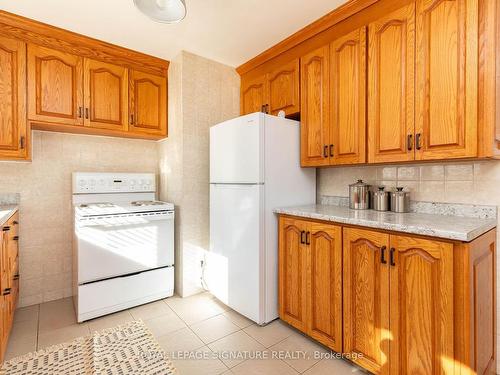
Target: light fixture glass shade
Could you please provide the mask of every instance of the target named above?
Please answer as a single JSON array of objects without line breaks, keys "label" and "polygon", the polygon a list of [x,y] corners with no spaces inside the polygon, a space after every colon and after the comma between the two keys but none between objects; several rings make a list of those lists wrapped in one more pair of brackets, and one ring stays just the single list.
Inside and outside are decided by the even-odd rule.
[{"label": "light fixture glass shade", "polygon": [[134,3],[139,10],[152,19],[158,22],[167,23],[175,23],[180,21],[186,17],[186,11],[185,0],[134,0]]}]

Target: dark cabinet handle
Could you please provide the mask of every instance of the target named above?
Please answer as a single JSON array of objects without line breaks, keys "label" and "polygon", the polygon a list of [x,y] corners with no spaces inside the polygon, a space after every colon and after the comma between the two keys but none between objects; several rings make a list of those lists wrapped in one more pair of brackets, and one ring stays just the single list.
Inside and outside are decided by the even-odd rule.
[{"label": "dark cabinet handle", "polygon": [[3,229],[1,230],[5,232],[10,231],[10,226],[5,226],[2,228]]},{"label": "dark cabinet handle", "polygon": [[82,118],[83,114],[83,109],[80,105],[80,107],[78,107],[78,117],[81,118]]},{"label": "dark cabinet handle", "polygon": [[19,279],[19,275],[18,274],[13,276],[13,280],[18,280]]},{"label": "dark cabinet handle", "polygon": [[89,119],[89,108],[85,108],[85,118],[88,119]]},{"label": "dark cabinet handle", "polygon": [[382,246],[380,250],[381,252],[381,263],[383,264],[387,264],[387,259],[386,261],[385,256],[386,246]]},{"label": "dark cabinet handle", "polygon": [[332,144],[330,144],[329,149],[329,153],[330,157],[333,157],[334,155],[333,150],[334,152],[334,145]]},{"label": "dark cabinet handle", "polygon": [[421,135],[422,134],[418,133],[416,135],[416,149],[419,150],[421,149]]},{"label": "dark cabinet handle", "polygon": [[26,137],[22,136],[21,135],[19,143],[20,147],[20,149],[25,149],[25,138]]},{"label": "dark cabinet handle", "polygon": [[134,125],[134,114],[131,114],[130,117],[130,124],[133,125]]},{"label": "dark cabinet handle", "polygon": [[11,288],[6,288],[5,290],[4,288],[3,295],[6,296],[4,295],[9,295],[11,292]]},{"label": "dark cabinet handle", "polygon": [[15,236],[14,235],[13,240],[18,241],[19,240],[19,236]]},{"label": "dark cabinet handle", "polygon": [[306,245],[310,245],[310,232],[308,232],[310,231],[306,232]]},{"label": "dark cabinet handle", "polygon": [[411,151],[413,148],[413,134],[409,134],[407,137],[407,147],[408,151]]},{"label": "dark cabinet handle", "polygon": [[328,145],[324,145],[323,155],[325,159],[326,158],[328,157]]},{"label": "dark cabinet handle", "polygon": [[267,113],[265,112],[266,110],[266,105],[265,104],[261,106],[261,112],[263,113]]},{"label": "dark cabinet handle", "polygon": [[13,221],[13,225],[18,225],[19,224],[18,221]]},{"label": "dark cabinet handle", "polygon": [[391,248],[390,251],[390,264],[391,266],[395,266],[396,265],[394,259],[395,248]]},{"label": "dark cabinet handle", "polygon": [[265,107],[265,113],[267,114],[271,113],[269,111],[269,104],[266,104]]},{"label": "dark cabinet handle", "polygon": [[301,244],[305,244],[304,235],[305,235],[305,231],[301,231],[300,238],[300,242]]}]

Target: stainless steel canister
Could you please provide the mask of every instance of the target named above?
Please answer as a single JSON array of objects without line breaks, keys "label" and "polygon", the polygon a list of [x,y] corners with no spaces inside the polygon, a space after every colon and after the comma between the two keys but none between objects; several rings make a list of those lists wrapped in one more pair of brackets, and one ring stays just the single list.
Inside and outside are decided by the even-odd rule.
[{"label": "stainless steel canister", "polygon": [[397,187],[395,192],[391,192],[391,211],[399,213],[402,213],[409,212],[410,206],[410,194],[409,192],[405,192],[403,191],[403,187]]},{"label": "stainless steel canister", "polygon": [[366,184],[361,180],[359,180],[355,183],[349,185],[349,207],[352,209],[358,209],[360,210],[369,209],[370,185]]},{"label": "stainless steel canister", "polygon": [[377,211],[387,211],[389,210],[390,198],[390,192],[383,190],[386,189],[382,186],[380,186],[379,188],[378,186],[378,191],[374,191],[373,193],[372,204],[372,208]]}]

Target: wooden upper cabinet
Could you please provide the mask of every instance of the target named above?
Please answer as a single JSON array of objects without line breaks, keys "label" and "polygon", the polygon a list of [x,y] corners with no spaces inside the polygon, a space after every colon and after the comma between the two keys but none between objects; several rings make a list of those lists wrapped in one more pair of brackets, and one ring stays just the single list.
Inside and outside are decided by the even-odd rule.
[{"label": "wooden upper cabinet", "polygon": [[106,63],[90,59],[84,59],[85,114],[85,126],[94,127],[103,129],[124,131],[128,131],[128,68]]},{"label": "wooden upper cabinet", "polygon": [[0,37],[0,157],[5,158],[20,159],[28,157],[29,151],[26,115],[26,44],[16,40]]},{"label": "wooden upper cabinet", "polygon": [[28,118],[32,121],[71,125],[83,125],[83,58],[78,56],[31,44],[28,47]]},{"label": "wooden upper cabinet", "polygon": [[366,28],[363,27],[333,41],[330,46],[330,101],[331,141],[333,148],[331,164],[353,164],[366,162],[366,71]]},{"label": "wooden upper cabinet", "polygon": [[358,356],[354,361],[374,374],[389,374],[388,358],[390,349],[389,312],[389,265],[388,261],[389,235],[384,233],[352,228],[344,228],[343,259],[343,275],[344,281],[343,285],[344,301],[343,313],[344,321],[344,352]]},{"label": "wooden upper cabinet", "polygon": [[305,167],[310,166],[324,166],[330,164],[330,144],[329,99],[329,46],[324,46],[301,57],[300,68],[301,96],[301,165]]},{"label": "wooden upper cabinet", "polygon": [[167,129],[167,82],[166,78],[133,70],[129,71],[129,130],[135,132],[141,132],[153,134],[166,135]]},{"label": "wooden upper cabinet", "polygon": [[412,3],[381,18],[369,25],[368,77],[368,159],[369,163],[393,162],[414,160],[414,71],[415,63],[414,59],[415,49],[415,5]]},{"label": "wooden upper cabinet", "polygon": [[477,110],[478,88],[478,0],[416,0],[416,26],[417,32],[416,55],[416,122],[417,144],[416,159],[421,160],[472,157],[477,156]]},{"label": "wooden upper cabinet", "polygon": [[273,115],[277,115],[279,111],[283,110],[286,116],[300,112],[300,106],[299,83],[300,77],[299,73],[300,63],[298,58],[289,63],[281,66],[277,69],[267,74],[268,96],[269,107],[267,112]]},{"label": "wooden upper cabinet", "polygon": [[279,225],[279,310],[280,318],[296,328],[305,332],[307,330],[306,291],[306,254],[307,248],[305,242],[305,233],[308,227],[308,223],[303,221],[289,218],[280,218]]},{"label": "wooden upper cabinet", "polygon": [[336,225],[316,223],[311,223],[307,241],[310,245],[307,260],[308,280],[309,284],[308,291],[308,311],[309,321],[308,333],[316,340],[338,352],[342,352],[342,243],[342,228]]},{"label": "wooden upper cabinet", "polygon": [[391,267],[390,282],[390,293],[391,319],[390,330],[392,335],[390,359],[391,374],[448,374],[453,373],[454,343],[453,244],[443,242],[420,239],[412,237],[391,236],[391,251],[394,251],[394,262]]},{"label": "wooden upper cabinet", "polygon": [[250,81],[242,83],[241,98],[241,113],[242,115],[255,112],[259,112],[263,111],[263,107],[267,101],[267,79],[265,74]]}]

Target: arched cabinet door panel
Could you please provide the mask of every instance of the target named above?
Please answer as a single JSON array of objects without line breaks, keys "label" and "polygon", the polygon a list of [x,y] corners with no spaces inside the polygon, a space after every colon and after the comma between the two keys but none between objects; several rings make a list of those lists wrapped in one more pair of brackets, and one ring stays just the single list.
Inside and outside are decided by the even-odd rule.
[{"label": "arched cabinet door panel", "polygon": [[83,122],[84,109],[83,104],[83,58],[78,56],[39,46],[29,44],[27,53],[28,63],[28,115],[29,121],[81,126]]},{"label": "arched cabinet door panel", "polygon": [[473,157],[477,156],[478,112],[477,108],[478,96],[478,60],[479,0],[416,0],[416,7],[416,125],[416,160],[423,160]]},{"label": "arched cabinet door panel", "polygon": [[389,374],[388,360],[390,335],[389,326],[389,267],[388,258],[389,234],[354,228],[344,228],[343,235],[343,285],[344,303],[343,307],[344,327],[344,352],[352,355],[356,363],[375,374]]},{"label": "arched cabinet door panel", "polygon": [[166,135],[167,133],[167,78],[141,72],[134,70],[130,70],[129,75],[129,130],[133,132]]},{"label": "arched cabinet door panel", "polygon": [[26,44],[16,40],[0,37],[0,158],[11,159],[24,159],[29,157],[29,132],[27,132],[26,113]]},{"label": "arched cabinet door panel", "polygon": [[294,114],[300,112],[300,106],[299,83],[300,77],[299,73],[300,67],[299,59],[295,59],[289,63],[283,65],[271,72],[267,74],[268,88],[269,114],[276,115],[282,110],[288,115]]},{"label": "arched cabinet door panel", "polygon": [[242,84],[241,97],[241,114],[243,115],[251,113],[263,111],[263,107],[267,101],[267,83],[266,75],[261,76]]},{"label": "arched cabinet door panel", "polygon": [[390,359],[391,374],[448,374],[449,363],[454,357],[454,328],[453,257],[453,244],[449,243],[421,239],[413,237],[391,236],[391,250],[393,254],[390,275],[390,330],[392,335]]},{"label": "arched cabinet door panel", "polygon": [[329,46],[324,46],[309,53],[301,57],[300,68],[301,94],[301,165],[305,167],[310,166],[325,166],[330,164],[329,148],[331,143],[330,138],[329,103]]},{"label": "arched cabinet door panel", "polygon": [[373,22],[369,25],[368,74],[368,161],[372,163],[405,161],[414,160],[415,156],[414,139],[414,92],[415,62],[414,58],[415,50],[415,4],[412,3]]},{"label": "arched cabinet door panel", "polygon": [[84,59],[84,66],[85,107],[84,120],[85,126],[111,130],[128,131],[128,72],[127,68],[90,59]]}]

